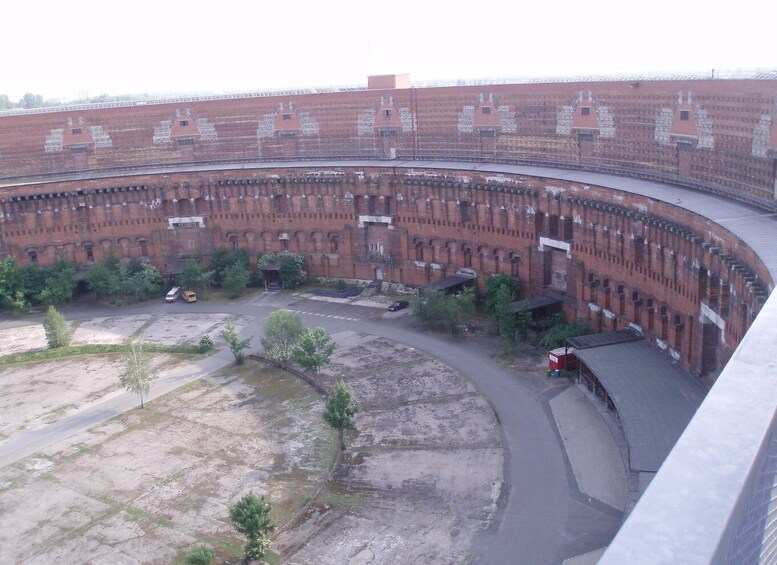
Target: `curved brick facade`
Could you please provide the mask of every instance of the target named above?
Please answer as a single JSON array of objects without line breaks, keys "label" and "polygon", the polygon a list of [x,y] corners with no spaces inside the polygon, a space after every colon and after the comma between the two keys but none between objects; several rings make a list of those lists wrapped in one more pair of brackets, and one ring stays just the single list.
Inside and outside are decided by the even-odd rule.
[{"label": "curved brick facade", "polygon": [[165,270],[175,271],[181,260],[220,246],[238,246],[256,254],[286,249],[305,253],[311,275],[371,279],[376,277],[420,285],[467,266],[483,276],[501,272],[517,275],[531,293],[552,292],[564,297],[568,313],[587,318],[602,331],[635,324],[696,374],[718,370],[739,342],[774,284],[756,254],[724,228],[680,207],[612,189],[521,174],[477,172],[471,167],[449,168],[395,166],[391,161],[347,165],[253,166],[248,162],[325,158],[442,158],[543,163],[664,179],[731,194],[766,207],[774,206],[777,83],[768,81],[699,81],[681,82],[518,85],[347,92],[313,95],[227,99],[47,112],[0,117],[1,250],[25,261],[51,262],[63,255],[80,263],[104,259],[110,252],[121,257],[146,257]]},{"label": "curved brick facade", "polygon": [[27,113],[0,113],[0,177],[78,170],[224,160],[270,160],[300,158],[408,158],[479,159],[597,169],[726,190],[733,194],[774,204],[777,148],[777,80],[695,80],[501,85],[336,92],[312,94],[199,99]]}]

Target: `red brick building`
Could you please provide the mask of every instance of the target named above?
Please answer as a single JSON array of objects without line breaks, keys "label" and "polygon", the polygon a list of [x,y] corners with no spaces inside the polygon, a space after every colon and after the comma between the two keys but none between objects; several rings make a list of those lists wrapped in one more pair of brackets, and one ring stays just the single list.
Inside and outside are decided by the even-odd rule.
[{"label": "red brick building", "polygon": [[[180,260],[222,246],[245,248],[253,258],[264,252],[287,250],[304,253],[312,276],[381,278],[412,284],[431,282],[466,266],[483,278],[494,273],[514,273],[531,293],[551,292],[563,297],[568,314],[587,318],[600,330],[636,325],[697,374],[718,369],[743,335],[774,284],[757,255],[729,231],[678,205],[589,183],[548,177],[499,164],[540,165],[651,179],[708,191],[774,210],[777,173],[777,80],[666,81],[495,85],[441,88],[381,88],[407,82],[379,77],[372,89],[325,93],[186,99],[153,103],[107,105],[0,114],[0,251],[24,261],[53,262],[61,255],[83,264],[109,256],[144,257],[165,270],[173,270]],[[431,160],[461,161],[457,166]]]}]

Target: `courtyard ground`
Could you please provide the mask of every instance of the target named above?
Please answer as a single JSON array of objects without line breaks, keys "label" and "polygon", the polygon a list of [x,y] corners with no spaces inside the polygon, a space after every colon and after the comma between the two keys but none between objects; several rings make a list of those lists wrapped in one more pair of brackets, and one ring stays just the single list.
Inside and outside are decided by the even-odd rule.
[{"label": "courtyard ground", "polygon": [[[319,382],[329,390],[337,377],[348,379],[363,410],[357,417],[357,430],[348,435],[349,449],[333,469],[337,448],[336,435],[322,421],[323,398],[298,377],[252,362],[201,378],[147,404],[94,427],[72,439],[0,469],[0,562],[168,563],[178,561],[196,544],[207,544],[217,552],[216,563],[236,561],[242,542],[228,521],[228,507],[249,490],[270,496],[275,521],[281,526],[269,561],[292,563],[468,562],[471,537],[491,521],[502,486],[503,458],[497,419],[491,407],[463,376],[430,357],[386,339],[353,332],[335,334],[339,347],[332,364],[323,370]],[[120,391],[117,380],[122,367],[119,355],[108,355],[12,366],[0,371],[0,406],[6,409],[0,427],[2,439],[49,422]],[[161,343],[192,342],[205,332],[217,337],[227,316],[209,314],[189,318],[146,315],[95,319],[74,324],[74,343],[119,342],[131,336]],[[11,330],[14,339],[2,340],[4,353],[45,346],[44,336],[35,325]],[[158,367],[186,361],[180,356],[160,355],[153,358]]]}]

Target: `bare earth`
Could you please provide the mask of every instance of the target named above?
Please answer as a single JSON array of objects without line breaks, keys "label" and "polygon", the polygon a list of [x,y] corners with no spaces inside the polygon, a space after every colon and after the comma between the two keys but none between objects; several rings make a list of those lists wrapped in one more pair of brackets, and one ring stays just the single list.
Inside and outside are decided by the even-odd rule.
[{"label": "bare earth", "polygon": [[[148,404],[89,430],[63,447],[36,454],[0,471],[0,562],[178,563],[195,544],[207,544],[218,554],[214,563],[237,560],[242,541],[228,521],[228,507],[249,490],[271,498],[275,523],[282,525],[272,549],[283,563],[467,563],[471,537],[491,520],[502,485],[503,458],[498,423],[491,407],[464,378],[448,367],[408,347],[375,336],[346,332],[334,336],[339,345],[332,364],[321,370],[320,383],[331,391],[336,378],[344,378],[352,385],[361,408],[355,430],[346,436],[349,448],[328,478],[338,448],[335,435],[322,421],[323,399],[298,377],[252,362],[204,377]],[[52,421],[118,391],[119,356],[102,356],[11,367],[0,371],[0,440]],[[73,343],[118,342],[129,336],[162,343],[193,341],[206,332],[216,338],[228,316],[211,314],[194,316],[139,316],[96,319],[78,323]],[[12,329],[14,340],[0,332],[0,353],[45,346],[43,332],[33,327]],[[174,356],[157,356],[154,363],[169,366]]]}]

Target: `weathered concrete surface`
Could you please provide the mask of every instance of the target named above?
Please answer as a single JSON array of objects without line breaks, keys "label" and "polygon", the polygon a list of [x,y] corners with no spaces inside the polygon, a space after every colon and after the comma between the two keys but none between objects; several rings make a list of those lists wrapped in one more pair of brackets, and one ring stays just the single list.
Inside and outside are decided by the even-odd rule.
[{"label": "weathered concrete surface", "polygon": [[29,457],[0,471],[0,563],[100,562],[105,563],[169,563],[196,543],[208,542],[217,549],[221,559],[235,557],[222,547],[239,546],[241,542],[228,520],[228,506],[248,491],[269,495],[274,506],[274,519],[280,523],[290,519],[326,477],[335,452],[336,438],[321,423],[322,399],[306,385],[290,375],[249,364],[239,370],[235,368],[199,380],[152,403],[97,426],[80,436],[80,441],[63,450],[53,449]]},{"label": "weathered concrete surface", "polygon": [[503,482],[503,453],[496,415],[482,396],[458,373],[415,349],[383,338],[352,332],[341,332],[334,337],[341,346],[331,364],[323,369],[320,382],[331,390],[336,379],[343,378],[353,387],[356,401],[363,409],[356,416],[356,430],[347,435],[349,446],[336,475],[293,526],[278,536],[275,547],[284,554],[288,563],[463,563],[472,559],[468,552],[474,534],[491,523]]},{"label": "weathered concrete surface", "polygon": [[619,510],[624,510],[628,489],[626,470],[618,447],[612,435],[600,415],[583,393],[575,387],[570,387],[550,401],[550,406],[578,486],[580,491]]},{"label": "weathered concrete surface", "polygon": [[[491,522],[502,486],[503,455],[497,419],[491,407],[461,374],[410,347],[370,335],[345,332],[335,335],[340,346],[331,366],[322,371],[321,382],[331,390],[337,377],[348,379],[363,410],[357,417],[357,429],[348,435],[351,448],[329,482],[324,479],[334,454],[335,436],[321,421],[322,401],[307,385],[286,373],[230,369],[202,378],[150,403],[147,409],[127,412],[0,470],[0,562],[49,563],[53,562],[168,563],[199,542],[216,547],[219,557],[234,559],[241,542],[227,520],[227,507],[248,490],[270,495],[278,524],[297,518],[275,541],[275,549],[290,563],[468,562],[472,536]],[[12,436],[118,393],[119,355],[6,368],[1,374],[8,386],[0,398],[9,407],[0,431]],[[188,341],[219,331],[225,315],[193,315],[179,325],[174,317],[143,315],[78,321],[74,326],[82,344],[94,340],[119,342],[130,335],[158,342]],[[56,401],[44,402],[52,387],[61,387]],[[169,368],[171,356],[159,356],[154,362]],[[36,325],[11,331],[33,335]],[[318,493],[303,513],[297,515],[303,503]]]}]

